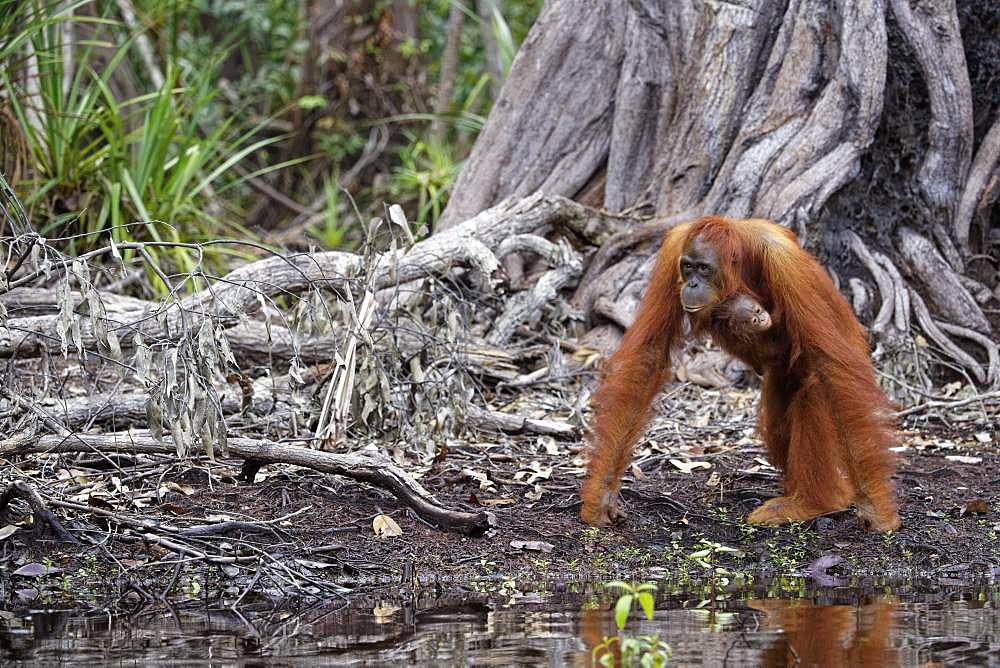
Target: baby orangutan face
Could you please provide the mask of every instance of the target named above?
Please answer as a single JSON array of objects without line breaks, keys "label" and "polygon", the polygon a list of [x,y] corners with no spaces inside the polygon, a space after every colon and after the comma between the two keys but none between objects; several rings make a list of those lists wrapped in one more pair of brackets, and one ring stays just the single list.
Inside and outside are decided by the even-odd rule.
[{"label": "baby orangutan face", "polygon": [[731,332],[745,338],[769,329],[772,324],[771,315],[753,298],[746,294],[738,294],[723,302],[718,308],[722,321],[724,321]]}]

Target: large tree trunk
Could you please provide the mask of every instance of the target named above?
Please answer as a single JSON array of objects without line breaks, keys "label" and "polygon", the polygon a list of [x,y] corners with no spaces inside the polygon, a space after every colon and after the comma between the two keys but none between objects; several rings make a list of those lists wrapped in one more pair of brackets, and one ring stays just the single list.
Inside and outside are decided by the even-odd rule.
[{"label": "large tree trunk", "polygon": [[[997,118],[999,49],[994,45],[1000,6],[973,0],[872,0],[748,0],[738,3],[691,0],[613,0],[604,4],[578,0],[551,0],[518,54],[502,92],[462,172],[441,224],[447,228],[506,197],[539,191],[578,199],[613,211],[646,210],[656,217],[647,234],[630,232],[595,255],[577,290],[575,302],[590,317],[603,296],[628,304],[645,284],[651,243],[674,222],[705,213],[773,219],[795,230],[804,243],[825,260],[866,320],[875,321],[884,340],[897,340],[910,329],[911,300],[921,328],[944,350],[951,343],[940,322],[953,326],[948,332],[982,345],[992,357],[996,307],[984,309],[997,282],[993,203],[1000,189],[1000,122]],[[983,380],[986,370],[969,368]]]}]

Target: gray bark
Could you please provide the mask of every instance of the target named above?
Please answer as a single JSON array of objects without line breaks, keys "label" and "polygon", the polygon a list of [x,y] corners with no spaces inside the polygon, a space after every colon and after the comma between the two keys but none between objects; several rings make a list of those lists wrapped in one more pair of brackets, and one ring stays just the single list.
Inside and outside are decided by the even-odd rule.
[{"label": "gray bark", "polygon": [[957,274],[952,269],[930,240],[909,229],[904,227],[900,229],[897,246],[915,278],[926,291],[935,310],[953,323],[968,326],[980,332],[989,332],[991,328],[978,305],[962,284]]},{"label": "gray bark", "polygon": [[451,227],[509,196],[525,196],[540,190],[550,195],[575,196],[607,158],[618,73],[624,53],[620,32],[628,15],[622,2],[596,3],[583,0],[548,3],[516,57],[497,102],[454,189],[451,200],[439,224],[439,230]]},{"label": "gray bark", "polygon": [[932,214],[943,219],[953,216],[968,171],[972,153],[972,125],[973,117],[971,90],[954,0],[891,0],[893,12],[915,54],[927,85],[932,117],[927,138],[927,150],[917,178],[921,192]]},{"label": "gray bark", "polygon": [[970,230],[974,218],[978,215],[987,214],[1000,189],[1000,115],[998,115],[979,147],[969,172],[969,177],[959,203],[955,224],[955,232],[956,240],[962,248],[967,248],[970,238]]},{"label": "gray bark", "polygon": [[[910,318],[910,285],[917,287],[936,318],[989,336],[994,331],[983,305],[996,313],[996,275],[965,276],[967,260],[989,253],[990,212],[1000,192],[1000,134],[995,125],[975,147],[973,138],[974,94],[955,0],[744,0],[738,3],[703,0],[614,0],[597,4],[579,0],[551,0],[517,56],[502,93],[462,171],[441,224],[445,228],[508,196],[539,192],[575,197],[617,213],[641,208],[654,214],[646,228],[622,232],[594,255],[577,288],[573,302],[590,321],[596,303],[633,303],[648,277],[650,264],[634,257],[651,253],[659,236],[679,219],[705,214],[768,218],[789,226],[843,277],[843,283],[876,318],[876,334],[891,339],[928,320]],[[855,183],[883,124],[888,75],[908,68],[917,80],[908,82],[916,100],[926,91],[926,130],[916,116],[918,154],[877,177],[891,183],[899,195],[897,218],[862,211],[850,217],[831,217],[829,205],[837,191]],[[992,10],[961,0],[965,17]],[[852,254],[828,242],[850,239],[853,231]],[[984,229],[981,242],[969,238],[973,223]],[[889,67],[901,52],[913,60]],[[627,313],[615,313],[614,321],[628,321]]]},{"label": "gray bark", "polygon": [[464,11],[456,0],[450,7],[446,42],[442,59],[440,75],[436,100],[434,106],[434,112],[437,117],[432,124],[432,134],[438,141],[443,140],[445,132],[445,126],[441,117],[450,110],[456,75],[461,38],[464,26]]}]

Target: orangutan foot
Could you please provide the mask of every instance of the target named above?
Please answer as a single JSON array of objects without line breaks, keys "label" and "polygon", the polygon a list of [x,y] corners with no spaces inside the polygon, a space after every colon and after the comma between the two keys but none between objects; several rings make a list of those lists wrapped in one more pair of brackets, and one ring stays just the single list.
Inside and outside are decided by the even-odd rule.
[{"label": "orangutan foot", "polygon": [[855,501],[860,525],[867,531],[884,533],[898,529],[902,523],[894,502],[880,504],[876,504],[869,500],[859,499]]},{"label": "orangutan foot", "polygon": [[816,517],[839,509],[818,509],[807,504],[795,497],[789,496],[780,496],[769,500],[748,515],[746,522],[750,524],[779,525],[795,522],[807,521]]},{"label": "orangutan foot", "polygon": [[581,511],[581,520],[592,526],[605,527],[623,520],[628,516],[620,505],[618,490],[604,490],[596,502],[592,503],[584,502]]}]

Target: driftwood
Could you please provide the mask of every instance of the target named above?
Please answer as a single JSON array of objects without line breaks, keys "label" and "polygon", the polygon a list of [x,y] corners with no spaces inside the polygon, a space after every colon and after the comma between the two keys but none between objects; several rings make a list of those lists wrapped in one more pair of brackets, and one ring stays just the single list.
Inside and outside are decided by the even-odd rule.
[{"label": "driftwood", "polygon": [[[229,449],[232,455],[267,463],[288,463],[369,483],[388,490],[426,521],[451,529],[475,535],[480,534],[495,525],[495,517],[489,511],[469,512],[446,509],[409,475],[380,454],[334,454],[286,444],[247,438],[230,438]],[[33,443],[13,449],[0,449],[0,456],[7,457],[32,453],[97,452],[118,452],[156,454],[171,454],[174,448],[159,441],[145,431],[96,434],[75,434],[71,436],[43,436]]]}]

